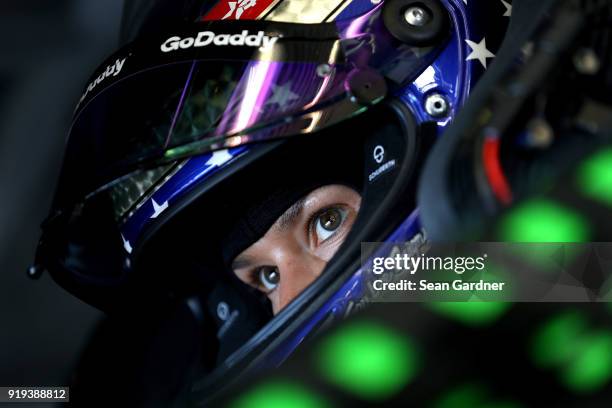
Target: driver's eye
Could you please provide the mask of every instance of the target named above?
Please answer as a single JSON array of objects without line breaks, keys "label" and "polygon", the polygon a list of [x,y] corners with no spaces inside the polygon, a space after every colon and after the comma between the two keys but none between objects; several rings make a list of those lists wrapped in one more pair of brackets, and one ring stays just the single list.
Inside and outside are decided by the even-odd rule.
[{"label": "driver's eye", "polygon": [[277,288],[280,279],[280,274],[277,268],[272,266],[263,266],[258,269],[257,276],[257,280],[267,291],[271,291]]},{"label": "driver's eye", "polygon": [[335,207],[326,209],[318,213],[314,220],[314,228],[317,242],[320,243],[326,240],[336,233],[338,229],[342,226],[347,217],[347,211],[343,209]]}]

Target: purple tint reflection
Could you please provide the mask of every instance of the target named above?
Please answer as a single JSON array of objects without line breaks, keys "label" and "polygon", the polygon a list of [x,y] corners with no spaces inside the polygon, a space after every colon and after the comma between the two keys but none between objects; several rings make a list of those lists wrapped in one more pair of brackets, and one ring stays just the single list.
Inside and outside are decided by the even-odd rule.
[{"label": "purple tint reflection", "polygon": [[[250,63],[247,69],[247,74],[243,76],[228,104],[228,108],[219,127],[217,129],[217,134],[233,134],[254,124],[259,120],[259,114],[264,103],[270,93],[271,85],[277,77],[279,69],[279,63],[263,61],[255,61]],[[236,106],[237,115],[228,115]]]},{"label": "purple tint reflection", "polygon": [[262,125],[305,110],[321,101],[330,99],[342,92],[342,88],[337,86],[338,80],[342,81],[344,77],[342,68],[337,66],[330,66],[335,75],[327,76],[321,76],[317,74],[318,64],[310,63],[297,63],[258,61],[249,62],[247,70],[240,80],[230,100],[219,125],[215,132],[215,136],[233,135],[246,130],[256,125]]},{"label": "purple tint reflection", "polygon": [[185,84],[182,91],[177,107],[173,116],[172,122],[167,135],[166,140],[164,144],[164,149],[168,147],[171,140],[172,134],[175,128],[178,117],[182,110],[187,92],[190,86],[194,71],[197,65],[197,61],[194,61],[191,67]]},{"label": "purple tint reflection", "polygon": [[348,39],[357,38],[365,34],[371,33],[371,28],[373,21],[378,20],[378,19],[383,3],[382,3],[377,6],[366,13],[354,19],[341,20],[336,23],[340,39]]}]

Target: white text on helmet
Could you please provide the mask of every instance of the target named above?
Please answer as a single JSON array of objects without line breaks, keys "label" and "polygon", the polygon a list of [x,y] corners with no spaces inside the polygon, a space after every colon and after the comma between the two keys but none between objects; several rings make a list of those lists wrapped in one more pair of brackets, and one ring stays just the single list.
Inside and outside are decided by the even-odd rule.
[{"label": "white text on helmet", "polygon": [[88,85],[85,91],[82,95],[77,105],[77,109],[87,96],[91,92],[102,82],[107,78],[112,76],[114,77],[118,76],[121,72],[127,58],[118,59],[113,63],[107,66],[105,70]]},{"label": "white text on helmet", "polygon": [[267,49],[271,47],[278,41],[279,37],[275,37],[267,36],[262,30],[255,34],[249,34],[249,30],[243,30],[241,34],[216,34],[210,31],[200,31],[196,37],[187,37],[183,38],[176,36],[168,38],[161,46],[161,52],[169,52],[181,49],[188,49],[194,47],[205,47],[210,45],[221,46],[246,46]]}]

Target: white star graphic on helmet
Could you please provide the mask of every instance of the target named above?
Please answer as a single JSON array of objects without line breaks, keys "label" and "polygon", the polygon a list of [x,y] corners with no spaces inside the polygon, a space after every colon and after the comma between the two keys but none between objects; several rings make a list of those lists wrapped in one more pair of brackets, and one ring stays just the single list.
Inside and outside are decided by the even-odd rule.
[{"label": "white star graphic on helmet", "polygon": [[299,98],[299,95],[291,91],[291,87],[292,83],[289,81],[280,86],[276,85],[272,85],[273,89],[273,94],[271,98],[267,101],[265,105],[278,104],[281,108],[287,105],[291,102]]},{"label": "white star graphic on helmet", "polygon": [[121,239],[122,237],[123,244],[125,251],[129,254],[131,254],[133,249],[129,241],[121,234]]},{"label": "white star graphic on helmet", "polygon": [[478,43],[476,43],[470,40],[465,40],[472,50],[472,52],[467,56],[466,61],[478,59],[482,65],[486,70],[487,66],[487,58],[493,58],[496,56],[486,48],[486,38],[482,37],[484,38]]},{"label": "white star graphic on helmet", "polygon": [[467,0],[463,0],[463,1],[467,6]]},{"label": "white star graphic on helmet", "polygon": [[169,205],[168,201],[165,201],[163,204],[159,205],[153,198],[151,199],[154,211],[154,212],[150,217],[150,219],[154,219],[158,217],[161,213],[167,209]]},{"label": "white star graphic on helmet", "polygon": [[230,152],[226,149],[223,150],[215,151],[211,157],[206,163],[206,165],[211,166],[220,166],[224,164],[228,161],[234,157],[229,153]]},{"label": "white star graphic on helmet", "polygon": [[512,13],[512,5],[509,3],[503,0],[501,0],[502,3],[506,9],[503,15],[503,16],[507,17],[511,17]]}]

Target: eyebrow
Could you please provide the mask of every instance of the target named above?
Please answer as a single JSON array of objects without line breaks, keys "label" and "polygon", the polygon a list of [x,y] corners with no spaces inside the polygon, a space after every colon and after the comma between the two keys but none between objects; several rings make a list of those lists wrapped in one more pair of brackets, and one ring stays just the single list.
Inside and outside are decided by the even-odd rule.
[{"label": "eyebrow", "polygon": [[[297,201],[287,210],[282,214],[276,222],[277,227],[280,231],[284,231],[294,224],[304,208],[306,200],[308,196],[302,198]],[[231,264],[231,268],[235,270],[247,267],[253,264],[254,262],[248,255],[244,255],[242,256],[238,256]]]},{"label": "eyebrow", "polygon": [[294,224],[304,208],[307,197],[303,197],[297,201],[286,211],[281,216],[277,221],[277,226],[280,231],[284,231]]},{"label": "eyebrow", "polygon": [[249,257],[245,255],[244,256],[240,256],[238,257],[232,262],[231,267],[234,270],[243,268],[249,266],[253,263],[253,260]]}]

